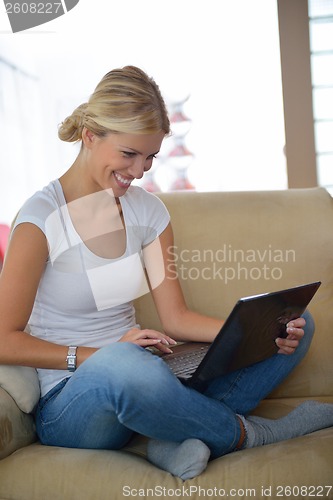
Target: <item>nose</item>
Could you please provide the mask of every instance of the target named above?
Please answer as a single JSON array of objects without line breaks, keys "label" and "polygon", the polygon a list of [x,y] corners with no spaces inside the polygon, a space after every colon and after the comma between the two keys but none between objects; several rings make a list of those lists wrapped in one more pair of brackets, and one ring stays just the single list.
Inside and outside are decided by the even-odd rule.
[{"label": "nose", "polygon": [[129,172],[133,177],[137,179],[141,179],[143,176],[145,171],[146,163],[147,160],[143,159],[145,158],[137,157],[133,163],[129,170]]}]

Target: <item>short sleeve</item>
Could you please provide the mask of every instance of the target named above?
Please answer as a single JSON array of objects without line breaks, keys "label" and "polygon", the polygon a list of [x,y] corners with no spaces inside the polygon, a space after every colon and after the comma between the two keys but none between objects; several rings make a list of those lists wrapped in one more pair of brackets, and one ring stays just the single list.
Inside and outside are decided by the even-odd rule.
[{"label": "short sleeve", "polygon": [[19,211],[13,224],[13,231],[19,224],[26,223],[31,223],[35,225],[46,235],[46,231],[45,222],[51,213],[53,213],[55,209],[54,205],[50,201],[50,199],[47,199],[43,192],[38,192],[27,200],[24,204]]},{"label": "short sleeve", "polygon": [[141,210],[142,216],[142,223],[145,229],[144,234],[143,245],[146,246],[159,236],[166,228],[170,221],[170,215],[164,203],[155,195],[144,190],[145,189],[140,188],[140,195],[141,199],[139,205],[139,213]]}]

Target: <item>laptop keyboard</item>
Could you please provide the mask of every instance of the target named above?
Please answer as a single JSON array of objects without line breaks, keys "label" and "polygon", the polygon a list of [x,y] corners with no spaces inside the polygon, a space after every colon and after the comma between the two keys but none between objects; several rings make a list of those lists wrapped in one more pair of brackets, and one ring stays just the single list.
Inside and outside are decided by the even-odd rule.
[{"label": "laptop keyboard", "polygon": [[186,379],[190,378],[204,357],[209,347],[208,345],[206,346],[201,346],[200,348],[184,353],[173,354],[169,354],[163,357],[164,360],[176,376],[181,378]]}]

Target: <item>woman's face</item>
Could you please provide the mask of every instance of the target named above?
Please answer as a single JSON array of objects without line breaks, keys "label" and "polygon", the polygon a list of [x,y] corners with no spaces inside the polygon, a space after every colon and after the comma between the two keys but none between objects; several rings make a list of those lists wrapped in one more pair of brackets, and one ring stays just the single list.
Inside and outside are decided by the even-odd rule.
[{"label": "woman's face", "polygon": [[138,179],[142,178],[143,174],[151,168],[153,160],[160,149],[163,139],[165,136],[164,130],[153,134],[139,134],[111,133],[102,139],[85,129],[83,136],[83,140],[85,147],[88,170],[92,180],[98,187],[98,189],[108,189],[112,188],[115,197],[119,197],[125,194],[134,179]]}]

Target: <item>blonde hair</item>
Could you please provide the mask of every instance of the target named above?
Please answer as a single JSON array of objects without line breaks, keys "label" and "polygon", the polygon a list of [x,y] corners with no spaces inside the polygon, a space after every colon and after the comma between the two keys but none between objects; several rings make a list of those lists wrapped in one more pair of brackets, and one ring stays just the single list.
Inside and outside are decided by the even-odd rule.
[{"label": "blonde hair", "polygon": [[60,139],[67,142],[76,142],[82,139],[83,126],[98,136],[103,137],[110,133],[152,134],[163,130],[167,136],[170,132],[170,124],[165,103],[156,82],[143,71],[135,66],[125,66],[124,68],[114,69],[104,76],[89,99],[87,103],[78,106],[70,116],[66,118],[59,128],[58,133]]}]

